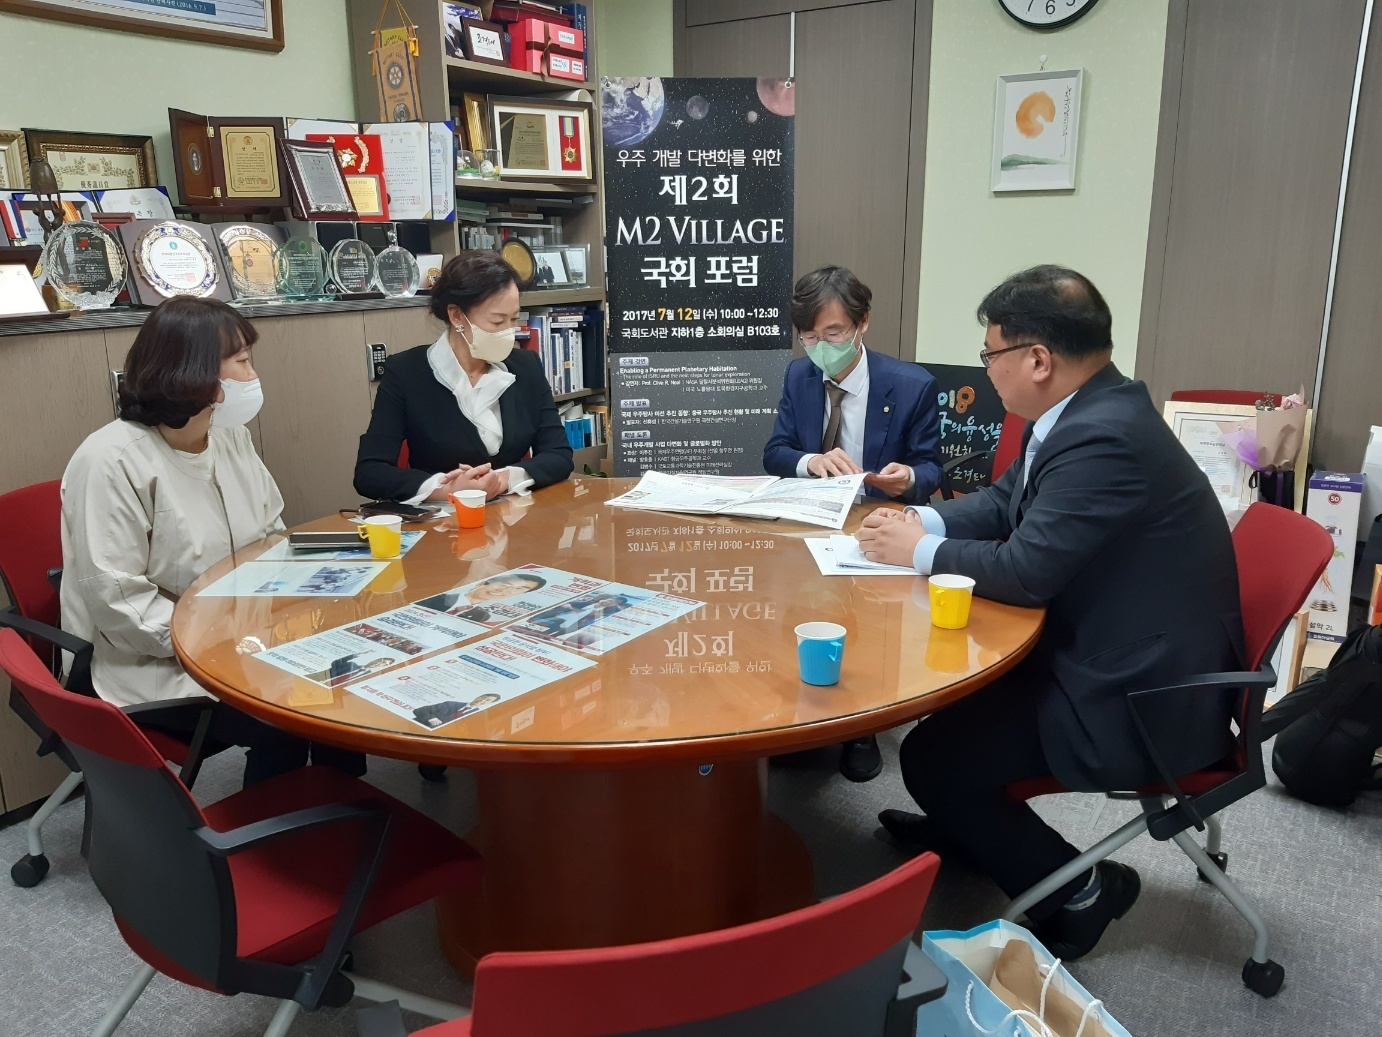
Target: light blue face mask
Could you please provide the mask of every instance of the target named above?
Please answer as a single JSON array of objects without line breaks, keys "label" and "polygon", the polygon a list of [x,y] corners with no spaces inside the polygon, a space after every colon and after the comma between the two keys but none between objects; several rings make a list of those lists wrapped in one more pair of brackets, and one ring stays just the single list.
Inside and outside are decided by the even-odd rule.
[{"label": "light blue face mask", "polygon": [[827,377],[834,379],[858,357],[858,332],[855,336],[849,340],[839,343],[833,343],[822,341],[810,346],[804,346],[807,356]]}]

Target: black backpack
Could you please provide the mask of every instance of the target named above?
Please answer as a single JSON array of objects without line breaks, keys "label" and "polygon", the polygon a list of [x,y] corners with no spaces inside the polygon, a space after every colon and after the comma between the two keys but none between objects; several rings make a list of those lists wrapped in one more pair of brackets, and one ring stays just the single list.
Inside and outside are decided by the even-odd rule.
[{"label": "black backpack", "polygon": [[1264,714],[1264,734],[1279,732],[1272,754],[1273,770],[1290,794],[1314,804],[1326,806],[1348,806],[1361,791],[1382,788],[1382,770],[1373,761],[1382,740],[1382,626],[1361,628],[1348,636],[1325,671],[1304,682]]}]

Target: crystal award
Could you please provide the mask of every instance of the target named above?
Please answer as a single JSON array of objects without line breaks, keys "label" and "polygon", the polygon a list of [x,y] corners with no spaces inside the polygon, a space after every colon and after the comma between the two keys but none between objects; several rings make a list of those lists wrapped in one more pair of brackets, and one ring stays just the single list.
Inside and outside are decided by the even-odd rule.
[{"label": "crystal award", "polygon": [[377,267],[379,284],[387,297],[403,297],[415,295],[420,284],[421,277],[418,264],[413,254],[393,243],[377,255]]},{"label": "crystal award", "polygon": [[63,224],[48,236],[42,258],[42,269],[47,280],[59,297],[74,308],[83,310],[109,307],[125,286],[127,269],[124,253],[116,237],[95,222],[77,221]]},{"label": "crystal award", "polygon": [[350,295],[374,292],[377,269],[376,255],[368,244],[361,240],[352,238],[340,241],[332,248],[329,258],[329,272],[339,294]]},{"label": "crystal award", "polygon": [[287,239],[274,253],[274,271],[279,293],[285,297],[297,300],[321,299],[326,295],[325,288],[327,280],[327,259],[325,251],[317,241],[309,238],[295,236]]}]

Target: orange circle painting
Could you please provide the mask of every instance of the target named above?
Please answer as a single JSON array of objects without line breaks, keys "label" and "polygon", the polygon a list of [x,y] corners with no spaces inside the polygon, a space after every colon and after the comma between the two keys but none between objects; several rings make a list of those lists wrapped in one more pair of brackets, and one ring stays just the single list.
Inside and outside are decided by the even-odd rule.
[{"label": "orange circle painting", "polygon": [[1054,122],[1056,115],[1056,106],[1050,95],[1043,91],[1037,91],[1024,98],[1018,106],[1015,116],[1015,123],[1019,132],[1028,139],[1038,137],[1050,123]]}]

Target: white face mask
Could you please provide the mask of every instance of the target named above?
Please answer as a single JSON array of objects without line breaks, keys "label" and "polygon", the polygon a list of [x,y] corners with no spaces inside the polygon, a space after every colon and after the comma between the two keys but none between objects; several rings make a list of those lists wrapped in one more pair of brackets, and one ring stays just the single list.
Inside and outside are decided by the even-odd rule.
[{"label": "white face mask", "polygon": [[[501,332],[491,332],[477,327],[467,320],[470,328],[469,348],[472,356],[479,360],[491,363],[500,363],[506,359],[514,348],[517,328],[508,328]],[[461,333],[461,325],[456,325],[456,332]]]},{"label": "white face mask", "polygon": [[263,395],[260,380],[256,378],[249,381],[242,381],[234,379],[222,379],[220,383],[224,394],[224,400],[213,404],[211,423],[212,427],[225,428],[243,426],[257,415],[262,407]]}]

